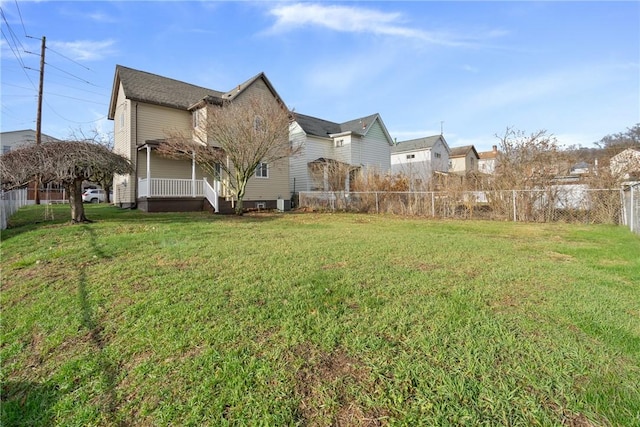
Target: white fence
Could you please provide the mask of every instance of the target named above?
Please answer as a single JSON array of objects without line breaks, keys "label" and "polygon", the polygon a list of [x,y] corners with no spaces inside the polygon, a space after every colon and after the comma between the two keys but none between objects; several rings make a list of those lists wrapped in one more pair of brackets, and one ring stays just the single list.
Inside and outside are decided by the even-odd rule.
[{"label": "white fence", "polygon": [[640,234],[640,183],[635,183],[625,187],[623,191],[623,223],[629,227],[631,231],[635,232],[636,234]]},{"label": "white fence", "polygon": [[564,186],[554,186],[546,189],[534,190],[483,191],[405,192],[300,192],[298,206],[314,210],[367,212],[372,213],[386,213],[444,218],[505,220],[523,222],[551,222],[556,221],[594,223],[623,224],[623,195],[621,189],[589,189],[583,186],[571,188]]},{"label": "white fence", "polygon": [[5,192],[1,192],[0,197],[0,226],[3,230],[7,228],[9,218],[21,207],[27,205],[27,189],[23,188]]}]

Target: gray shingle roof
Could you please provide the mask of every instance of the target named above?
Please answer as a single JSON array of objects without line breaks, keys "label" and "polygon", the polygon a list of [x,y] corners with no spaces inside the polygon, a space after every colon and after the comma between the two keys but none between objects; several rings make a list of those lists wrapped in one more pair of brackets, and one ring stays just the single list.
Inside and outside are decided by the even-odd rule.
[{"label": "gray shingle roof", "polygon": [[327,137],[333,134],[337,134],[345,132],[352,132],[363,136],[378,116],[378,114],[374,114],[342,123],[337,123],[314,117],[297,113],[295,113],[295,117],[296,121],[308,135]]},{"label": "gray shingle roof", "polygon": [[398,142],[397,144],[391,147],[391,153],[398,153],[411,151],[415,151],[433,148],[437,141],[443,137],[440,135],[434,135],[436,136],[431,136]]},{"label": "gray shingle roof", "polygon": [[218,98],[222,97],[223,92],[194,85],[180,81],[146,72],[133,69],[119,65],[116,65],[116,76],[118,76],[122,84],[127,97],[132,100],[176,108],[185,109],[197,102],[208,96]]},{"label": "gray shingle roof", "polygon": [[339,124],[325,120],[297,113],[295,113],[295,121],[301,126],[306,134],[323,137],[329,137],[327,135],[339,133],[342,131]]}]

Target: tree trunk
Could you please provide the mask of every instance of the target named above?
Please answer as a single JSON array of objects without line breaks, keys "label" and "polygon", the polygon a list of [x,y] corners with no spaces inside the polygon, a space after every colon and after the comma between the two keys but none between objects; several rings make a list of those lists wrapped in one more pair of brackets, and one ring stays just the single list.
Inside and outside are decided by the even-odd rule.
[{"label": "tree trunk", "polygon": [[246,192],[246,187],[248,179],[244,179],[243,177],[236,176],[236,182],[238,183],[237,196],[237,202],[235,208],[235,214],[239,216],[243,216],[243,199]]},{"label": "tree trunk", "polygon": [[69,202],[71,210],[71,221],[74,223],[82,223],[91,222],[85,217],[84,207],[82,199],[82,179],[76,179],[70,185],[66,185],[66,189],[69,195]]}]

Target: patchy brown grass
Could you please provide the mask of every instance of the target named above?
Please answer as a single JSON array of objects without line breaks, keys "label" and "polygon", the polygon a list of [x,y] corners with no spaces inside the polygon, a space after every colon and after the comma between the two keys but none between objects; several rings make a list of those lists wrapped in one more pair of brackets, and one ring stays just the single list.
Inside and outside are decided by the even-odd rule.
[{"label": "patchy brown grass", "polygon": [[291,357],[298,360],[299,367],[295,375],[295,392],[300,401],[298,409],[304,425],[312,427],[329,425],[347,427],[370,427],[384,425],[384,421],[387,417],[386,412],[373,408],[368,408],[358,401],[356,396],[373,389],[374,385],[370,375],[370,370],[354,357],[349,355],[341,348],[328,353],[308,344],[301,344],[293,349]]}]

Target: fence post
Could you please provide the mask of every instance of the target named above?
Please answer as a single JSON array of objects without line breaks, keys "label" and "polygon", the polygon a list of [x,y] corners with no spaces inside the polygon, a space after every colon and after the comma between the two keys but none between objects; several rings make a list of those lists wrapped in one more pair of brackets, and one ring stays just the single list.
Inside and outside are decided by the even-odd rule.
[{"label": "fence post", "polygon": [[630,194],[631,192],[630,199],[630,229],[633,233],[635,231],[634,228],[635,223],[634,222],[635,220],[634,215],[635,211],[634,206],[635,208],[634,201],[634,194],[635,190],[634,186],[630,186]]},{"label": "fence post", "polygon": [[377,215],[379,212],[378,197],[378,193],[376,190],[375,194],[376,204],[376,211]]},{"label": "fence post", "polygon": [[435,192],[431,192],[432,211],[432,217],[435,217]]},{"label": "fence post", "polygon": [[517,222],[517,217],[516,198],[516,191],[514,190],[512,190],[513,206],[513,218],[514,222]]}]

